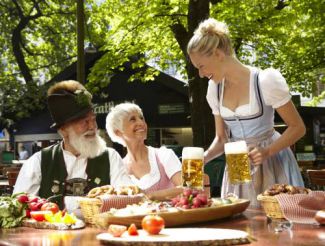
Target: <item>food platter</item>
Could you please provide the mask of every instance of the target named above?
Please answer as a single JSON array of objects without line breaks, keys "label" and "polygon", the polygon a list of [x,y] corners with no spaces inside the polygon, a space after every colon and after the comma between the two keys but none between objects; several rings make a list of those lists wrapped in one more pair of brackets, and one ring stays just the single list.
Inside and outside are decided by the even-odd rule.
[{"label": "food platter", "polygon": [[238,230],[224,229],[202,228],[169,228],[161,231],[161,233],[157,235],[149,235],[145,231],[139,230],[139,236],[129,236],[126,231],[121,237],[114,237],[109,233],[102,233],[97,235],[97,239],[101,241],[102,243],[110,245],[129,245],[133,246],[148,245],[170,245],[174,246],[183,245],[194,245],[198,246],[207,245],[236,245],[240,244],[249,243],[249,239],[248,233]]},{"label": "food platter", "polygon": [[38,229],[45,229],[64,230],[68,230],[81,229],[85,227],[85,223],[82,220],[78,219],[77,220],[75,224],[67,225],[69,224],[59,223],[52,223],[44,221],[37,221],[33,219],[24,219],[22,222],[22,226],[30,227]]},{"label": "food platter", "polygon": [[[181,209],[173,208],[173,210],[161,212],[155,212],[164,218],[166,227],[170,227],[197,223],[202,222],[211,221],[232,216],[244,212],[249,205],[249,200],[243,199],[239,199],[235,202],[230,204],[224,204],[216,206],[198,208],[194,209]],[[103,228],[107,228],[109,224],[131,225],[131,223],[135,223],[139,227],[141,228],[141,222],[143,217],[148,214],[128,215],[117,215],[110,212],[106,212],[96,215],[95,221],[97,225]]]}]

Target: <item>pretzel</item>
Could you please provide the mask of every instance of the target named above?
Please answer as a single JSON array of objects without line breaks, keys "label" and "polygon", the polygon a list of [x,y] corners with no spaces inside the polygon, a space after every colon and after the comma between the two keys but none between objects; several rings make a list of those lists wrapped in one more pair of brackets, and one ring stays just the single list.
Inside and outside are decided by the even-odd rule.
[{"label": "pretzel", "polygon": [[92,188],[87,195],[87,197],[91,198],[95,198],[101,195],[135,195],[140,193],[141,191],[139,187],[134,185],[126,186],[122,186],[116,189],[111,185],[104,185],[104,186]]},{"label": "pretzel", "polygon": [[141,193],[140,192],[140,188],[138,186],[134,185],[135,186],[129,186],[131,190],[132,189],[134,195]]},{"label": "pretzel", "polygon": [[139,187],[134,185],[129,185],[131,186],[122,186],[117,189],[116,194],[119,195],[135,195],[140,193],[140,191]]},{"label": "pretzel", "polygon": [[102,191],[104,191],[104,194],[111,195],[115,193],[115,190],[113,186],[109,185],[108,184],[107,188],[106,188]]},{"label": "pretzel", "polygon": [[291,185],[287,185],[285,186],[287,193],[292,194],[294,194],[299,193],[299,190],[295,187]]},{"label": "pretzel", "polygon": [[281,193],[285,193],[293,195],[294,194],[308,194],[309,192],[309,190],[303,187],[298,187],[286,184],[274,184],[273,186],[263,192],[263,195],[266,196],[273,196]]},{"label": "pretzel", "polygon": [[87,197],[92,198],[94,198],[100,195],[102,191],[100,187],[96,187],[92,189],[88,192]]},{"label": "pretzel", "polygon": [[310,191],[311,190],[304,187],[296,187],[298,191],[299,194],[308,194]]},{"label": "pretzel", "polygon": [[117,195],[130,195],[130,189],[126,186],[121,186],[123,187],[119,187],[116,192]]}]

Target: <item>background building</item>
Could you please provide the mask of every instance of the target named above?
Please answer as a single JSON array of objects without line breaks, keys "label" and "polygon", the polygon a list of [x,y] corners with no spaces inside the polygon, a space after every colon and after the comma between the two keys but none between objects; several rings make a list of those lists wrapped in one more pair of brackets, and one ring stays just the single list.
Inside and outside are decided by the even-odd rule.
[{"label": "background building", "polygon": [[[109,77],[110,82],[107,87],[103,89],[99,95],[95,95],[93,100],[95,104],[95,112],[97,115],[97,121],[102,134],[109,144],[121,152],[122,148],[117,144],[111,143],[106,134],[105,127],[105,119],[110,107],[116,104],[127,101],[132,101],[138,104],[143,110],[149,128],[148,133],[148,144],[154,146],[168,145],[172,147],[192,145],[192,132],[190,122],[190,107],[187,88],[185,83],[162,72],[156,77],[154,81],[145,83],[138,81],[128,82],[129,77],[136,72],[131,67],[131,63],[126,63],[123,71],[117,71],[113,73]],[[300,163],[304,164],[321,166],[325,164],[325,107],[312,107],[300,106],[300,96],[294,96],[293,100],[307,127],[307,134],[291,148],[298,154],[297,158]],[[35,112],[32,116],[17,123],[14,138],[16,149],[18,144],[24,144],[30,153],[47,146],[61,138],[56,132],[48,127],[53,123],[46,107],[42,112]],[[48,82],[48,85],[58,81],[70,79],[76,79],[76,64],[74,63]],[[86,55],[86,74],[88,74],[95,61],[103,54],[97,53]],[[286,126],[279,116],[275,115],[276,128],[279,132],[283,132]],[[179,149],[175,148],[178,152],[180,155]]]},{"label": "background building", "polygon": [[[148,144],[153,146],[170,145],[175,145],[188,146],[192,145],[192,133],[190,125],[190,112],[188,100],[188,91],[185,83],[177,79],[162,72],[151,82],[144,83],[140,81],[128,82],[129,77],[136,72],[131,67],[131,63],[126,63],[123,71],[117,71],[109,77],[110,82],[107,87],[103,89],[99,95],[94,95],[93,100],[95,106],[94,110],[97,116],[97,122],[102,134],[111,146],[112,144],[107,137],[105,127],[106,116],[111,106],[122,102],[129,101],[137,103],[142,109],[149,128],[148,133]],[[23,143],[31,153],[40,148],[45,147],[60,139],[60,137],[55,130],[49,128],[53,122],[46,107],[42,112],[34,112],[32,116],[21,121],[16,124],[14,137],[15,145]],[[76,80],[76,64],[73,64],[67,68],[47,83],[49,84],[70,79]],[[87,54],[86,74],[101,54]],[[115,148],[119,149],[119,146],[114,144]]]}]

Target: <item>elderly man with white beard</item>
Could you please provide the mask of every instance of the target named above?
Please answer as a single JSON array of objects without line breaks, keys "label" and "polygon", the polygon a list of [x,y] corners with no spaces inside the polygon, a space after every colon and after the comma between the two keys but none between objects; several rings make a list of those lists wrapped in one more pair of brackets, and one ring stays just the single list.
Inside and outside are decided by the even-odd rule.
[{"label": "elderly man with white beard", "polygon": [[98,134],[98,130],[90,94],[83,85],[76,81],[69,80],[60,82],[49,88],[48,93],[48,107],[54,123],[50,128],[56,128],[58,132],[62,137],[62,141],[37,152],[26,161],[21,169],[16,182],[13,193],[24,192],[42,197],[42,198],[57,197],[56,201],[62,209],[64,206],[63,200],[65,196],[80,196],[84,195],[91,189],[95,187],[110,184],[114,186],[132,184],[123,167],[122,160],[119,154],[114,149],[106,147],[106,143]]}]

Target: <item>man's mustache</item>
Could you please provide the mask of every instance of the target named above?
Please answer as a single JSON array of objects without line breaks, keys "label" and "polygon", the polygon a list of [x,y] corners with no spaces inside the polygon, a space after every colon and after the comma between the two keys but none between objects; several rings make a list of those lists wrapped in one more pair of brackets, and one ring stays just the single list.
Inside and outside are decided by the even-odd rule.
[{"label": "man's mustache", "polygon": [[83,138],[84,137],[92,135],[98,135],[98,131],[95,131],[91,130],[89,131],[88,131],[82,134]]}]

